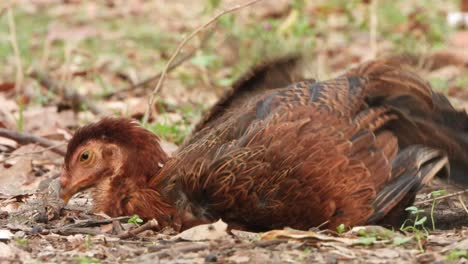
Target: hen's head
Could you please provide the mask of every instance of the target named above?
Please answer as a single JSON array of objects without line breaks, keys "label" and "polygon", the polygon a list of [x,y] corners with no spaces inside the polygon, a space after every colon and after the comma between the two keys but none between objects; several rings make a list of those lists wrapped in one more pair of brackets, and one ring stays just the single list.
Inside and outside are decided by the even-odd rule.
[{"label": "hen's head", "polygon": [[105,180],[111,180],[111,187],[117,188],[120,183],[124,184],[124,178],[131,178],[132,184],[143,185],[153,176],[157,174],[168,158],[160,146],[158,137],[135,122],[131,119],[123,118],[105,118],[100,121],[83,127],[77,130],[68,145],[60,181],[61,188],[60,195],[66,203],[76,193],[98,185]]}]

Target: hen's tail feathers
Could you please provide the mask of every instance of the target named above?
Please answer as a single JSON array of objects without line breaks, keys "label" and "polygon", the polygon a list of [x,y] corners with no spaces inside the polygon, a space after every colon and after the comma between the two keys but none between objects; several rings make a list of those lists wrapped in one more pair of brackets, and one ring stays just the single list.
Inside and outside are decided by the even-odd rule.
[{"label": "hen's tail feathers", "polygon": [[290,56],[282,57],[269,61],[264,62],[250,69],[234,83],[231,89],[226,92],[194,128],[193,134],[214,123],[222,117],[229,109],[233,109],[240,106],[249,98],[256,96],[268,90],[285,87],[304,78],[300,71],[299,67],[300,63],[300,55],[288,55]]},{"label": "hen's tail feathers", "polygon": [[373,203],[374,211],[373,215],[369,218],[368,223],[373,223],[386,224],[396,226],[400,224],[406,219],[406,215],[401,213],[404,209],[412,204],[418,190],[432,179],[437,174],[449,174],[448,158],[442,151],[435,149],[417,145],[406,148],[400,152],[392,163],[392,181],[377,193],[377,196]]},{"label": "hen's tail feathers", "polygon": [[364,78],[367,82],[365,92],[366,103],[371,106],[386,106],[399,115],[398,119],[390,122],[388,126],[398,138],[400,149],[416,144],[424,145],[444,150],[448,155],[452,169],[452,173],[449,180],[453,183],[468,186],[468,114],[464,111],[458,111],[453,107],[445,96],[432,90],[429,84],[405,66],[383,60],[379,60],[366,63],[348,72],[347,76],[358,76]]}]

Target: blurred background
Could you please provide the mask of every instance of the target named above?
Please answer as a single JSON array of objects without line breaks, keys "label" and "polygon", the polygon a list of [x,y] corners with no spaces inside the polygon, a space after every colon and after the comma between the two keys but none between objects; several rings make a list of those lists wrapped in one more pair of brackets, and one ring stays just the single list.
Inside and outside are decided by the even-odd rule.
[{"label": "blurred background", "polygon": [[[52,138],[66,137],[61,129],[72,129],[108,114],[140,117],[145,110],[148,96],[156,84],[155,80],[182,39],[222,10],[245,1],[211,0],[96,1],[74,0],[22,0],[0,2],[0,126],[25,131]],[[162,90],[157,97],[157,114],[148,127],[168,141],[180,144],[204,109],[208,108],[247,68],[260,61],[298,52],[304,54],[308,76],[322,80],[336,75],[354,64],[377,57],[400,57],[411,61],[432,84],[435,89],[441,90],[453,97],[457,106],[464,106],[463,99],[468,98],[462,89],[468,86],[467,61],[468,37],[462,29],[449,26],[447,19],[448,14],[460,11],[460,0],[414,0],[404,1],[376,0],[265,0],[255,5],[221,17],[217,23],[189,42],[175,60],[178,65],[170,72]]]}]

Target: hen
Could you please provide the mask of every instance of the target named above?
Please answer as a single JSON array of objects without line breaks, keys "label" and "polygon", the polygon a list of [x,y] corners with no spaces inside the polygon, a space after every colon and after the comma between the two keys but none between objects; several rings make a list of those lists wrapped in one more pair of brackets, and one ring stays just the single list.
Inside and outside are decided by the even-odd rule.
[{"label": "hen", "polygon": [[448,158],[452,166],[452,178],[458,182],[466,184],[468,180],[463,172],[468,166],[467,139],[468,119],[465,112],[457,112],[443,96],[432,91],[428,84],[414,73],[385,61],[375,61],[364,64],[335,79],[322,82],[307,80],[285,86],[287,78],[279,77],[283,69],[294,63],[294,59],[280,61],[258,68],[238,83],[212,110],[197,127],[189,140],[183,144],[172,158],[168,158],[159,146],[157,137],[130,120],[121,118],[107,118],[79,129],[69,143],[61,178],[62,196],[66,201],[77,192],[94,186],[95,209],[112,216],[137,214],[144,219],[156,218],[161,226],[171,226],[179,230],[221,218],[233,227],[251,230],[265,230],[289,226],[300,230],[320,225],[330,228],[343,224],[350,226],[368,223],[382,223],[395,224],[405,217],[404,208],[412,203],[418,189],[438,174],[448,174]]}]

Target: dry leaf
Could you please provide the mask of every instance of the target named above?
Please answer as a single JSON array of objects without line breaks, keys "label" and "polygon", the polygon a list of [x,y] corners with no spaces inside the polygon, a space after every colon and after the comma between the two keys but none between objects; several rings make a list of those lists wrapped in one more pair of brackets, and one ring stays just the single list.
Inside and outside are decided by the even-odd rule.
[{"label": "dry leaf", "polygon": [[239,239],[244,240],[258,240],[259,236],[259,234],[257,233],[240,230],[234,230],[235,229],[231,230],[231,232],[233,235]]},{"label": "dry leaf", "polygon": [[468,238],[466,238],[458,242],[452,244],[446,247],[441,251],[442,253],[449,252],[456,249],[459,250],[468,250]]},{"label": "dry leaf", "polygon": [[227,229],[228,225],[221,220],[221,219],[214,223],[196,226],[186,230],[174,237],[176,239],[181,239],[189,241],[217,240],[228,236]]},{"label": "dry leaf", "polygon": [[3,82],[5,83],[0,83],[0,92],[4,92],[12,90],[15,88],[15,84],[11,82]]},{"label": "dry leaf", "polygon": [[13,235],[9,230],[5,229],[0,229],[0,241],[9,240],[13,237]]},{"label": "dry leaf", "polygon": [[290,239],[294,240],[305,241],[310,242],[314,244],[324,241],[325,242],[338,242],[342,243],[346,245],[352,245],[356,243],[358,239],[354,239],[335,237],[329,236],[321,234],[311,231],[307,231],[293,230],[290,229],[286,230],[273,230],[265,233],[261,235],[261,239],[264,240]]},{"label": "dry leaf", "polygon": [[6,261],[6,263],[8,259],[13,259],[17,255],[19,250],[16,248],[8,244],[2,243],[0,243],[0,255],[1,259]]},{"label": "dry leaf", "polygon": [[[11,167],[7,168],[0,166],[0,192],[15,195],[13,194],[18,194],[22,193],[22,190],[27,189],[31,186],[23,186],[23,184],[28,180],[28,176],[32,174],[32,159],[29,157],[22,156],[24,157],[18,157],[15,162]],[[36,187],[39,183],[38,180]],[[33,188],[36,186],[32,186]]]}]

